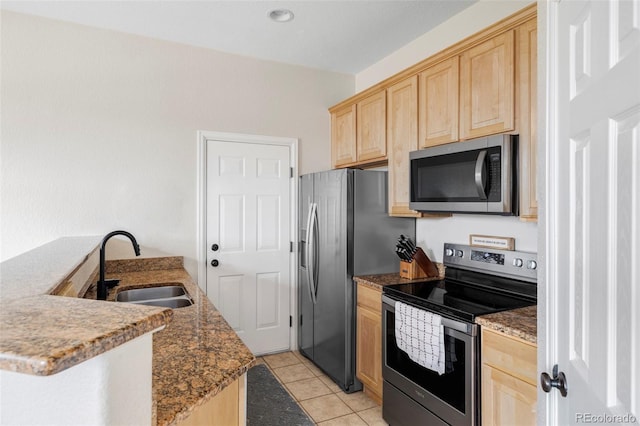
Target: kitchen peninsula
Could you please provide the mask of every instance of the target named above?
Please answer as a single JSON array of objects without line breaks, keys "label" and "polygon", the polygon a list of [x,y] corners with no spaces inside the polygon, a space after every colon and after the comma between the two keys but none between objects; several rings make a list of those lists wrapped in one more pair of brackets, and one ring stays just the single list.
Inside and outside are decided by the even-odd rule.
[{"label": "kitchen peninsula", "polygon": [[[70,419],[96,424],[135,423],[159,425],[194,424],[212,413],[228,415],[238,423],[244,423],[245,373],[255,362],[255,358],[183,268],[181,257],[174,257],[107,262],[107,276],[121,280],[120,287],[111,291],[110,301],[116,292],[127,288],[150,286],[154,283],[171,282],[184,286],[195,304],[175,310],[130,304],[89,300],[94,294],[97,269],[97,251],[101,237],[71,237],[57,240],[0,264],[2,275],[0,283],[0,377],[2,385],[2,423],[31,423],[40,419],[61,424]],[[220,406],[228,411],[235,401],[235,413],[219,412]]]}]

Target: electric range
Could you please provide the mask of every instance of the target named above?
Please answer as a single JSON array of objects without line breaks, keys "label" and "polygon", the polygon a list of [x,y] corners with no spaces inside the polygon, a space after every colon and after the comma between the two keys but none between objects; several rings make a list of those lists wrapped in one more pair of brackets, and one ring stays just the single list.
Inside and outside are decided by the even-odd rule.
[{"label": "electric range", "polygon": [[[383,288],[383,417],[388,423],[396,425],[428,424],[469,426],[479,424],[480,359],[479,326],[474,322],[477,316],[528,306],[536,305],[537,283],[537,257],[535,253],[492,249],[445,243],[444,250],[445,277],[441,280],[388,285]],[[444,337],[446,368],[444,375],[427,369],[413,361],[396,343],[395,311],[398,301],[440,316]]]}]

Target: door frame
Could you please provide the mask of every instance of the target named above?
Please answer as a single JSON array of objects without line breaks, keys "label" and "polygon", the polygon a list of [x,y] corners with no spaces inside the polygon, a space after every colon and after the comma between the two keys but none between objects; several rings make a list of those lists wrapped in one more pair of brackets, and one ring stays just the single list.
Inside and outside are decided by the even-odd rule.
[{"label": "door frame", "polygon": [[[222,142],[245,143],[253,144],[285,146],[289,148],[290,165],[292,169],[290,181],[290,214],[289,239],[292,243],[292,249],[290,253],[290,278],[289,287],[290,299],[289,306],[291,318],[297,318],[297,263],[298,241],[297,235],[298,223],[298,138],[282,137],[210,131],[197,131],[197,198],[196,203],[197,219],[196,242],[197,264],[197,282],[199,286],[206,294],[207,246],[206,224],[207,218],[207,142]],[[292,325],[289,329],[289,348],[294,351],[297,347],[297,321],[292,321]]]},{"label": "door frame", "polygon": [[[558,259],[556,233],[557,214],[556,200],[558,196],[556,182],[559,166],[558,162],[557,109],[557,90],[558,78],[556,71],[557,44],[558,36],[555,25],[556,11],[557,3],[543,2],[538,3],[537,25],[538,37],[538,62],[538,133],[539,137],[537,157],[538,165],[537,183],[539,208],[538,225],[538,257],[539,261],[537,305],[537,373],[550,370],[549,366],[556,359],[557,347],[554,329],[558,325],[555,316],[558,292],[557,265]],[[546,393],[537,385],[537,425],[557,424],[558,416],[557,398],[554,393]]]}]

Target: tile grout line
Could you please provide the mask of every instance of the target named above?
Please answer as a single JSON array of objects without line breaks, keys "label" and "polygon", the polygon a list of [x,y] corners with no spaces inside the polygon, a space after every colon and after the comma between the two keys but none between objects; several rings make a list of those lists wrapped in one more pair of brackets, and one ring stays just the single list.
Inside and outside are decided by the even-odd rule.
[{"label": "tile grout line", "polygon": [[[292,394],[288,388],[285,383],[283,383],[268,363],[267,361],[263,361],[269,370],[278,381],[284,388],[286,391],[291,397],[298,405],[302,411],[306,414],[311,421],[316,425],[318,424],[313,418],[304,408],[300,403],[300,401]],[[296,364],[291,364],[294,365]]]},{"label": "tile grout line", "polygon": [[[290,396],[315,425],[319,424],[303,406],[302,403],[308,401],[318,398],[326,397],[332,395],[336,395],[339,399],[348,409],[349,413],[344,414],[322,420],[322,423],[355,414],[364,424],[371,425],[361,414],[376,407],[374,406],[357,411],[350,406],[347,402],[340,397],[341,389],[335,390],[330,387],[323,379],[324,378],[329,380],[333,383],[328,376],[300,354],[294,352],[290,352],[297,362],[276,367],[272,367],[265,358],[266,356],[259,357],[269,370],[276,378],[278,382],[282,385]],[[287,385],[310,379],[318,379],[329,389],[329,394],[321,395],[301,400],[296,397],[290,390]],[[313,376],[284,383],[275,372],[275,369],[298,366],[296,365],[302,365],[309,369]]]}]

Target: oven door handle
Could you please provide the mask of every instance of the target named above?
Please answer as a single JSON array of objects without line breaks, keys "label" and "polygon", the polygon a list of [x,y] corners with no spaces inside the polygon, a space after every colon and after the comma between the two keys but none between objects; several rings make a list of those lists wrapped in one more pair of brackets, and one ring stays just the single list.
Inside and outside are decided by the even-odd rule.
[{"label": "oven door handle", "polygon": [[475,170],[475,182],[478,195],[481,200],[487,200],[486,187],[486,181],[487,179],[486,174],[485,161],[487,153],[487,150],[481,150],[478,154],[476,161]]},{"label": "oven door handle", "polygon": [[[455,320],[447,317],[441,316],[441,323],[444,327],[452,329],[460,332],[465,334],[473,336],[477,334],[477,328],[473,326],[476,324],[473,324]],[[395,303],[397,300],[391,298],[383,294],[382,299],[383,305],[386,305],[385,309],[394,313],[395,315]],[[438,314],[436,312],[426,309],[412,305],[418,308],[431,313]],[[398,301],[404,303],[406,302]]]}]

